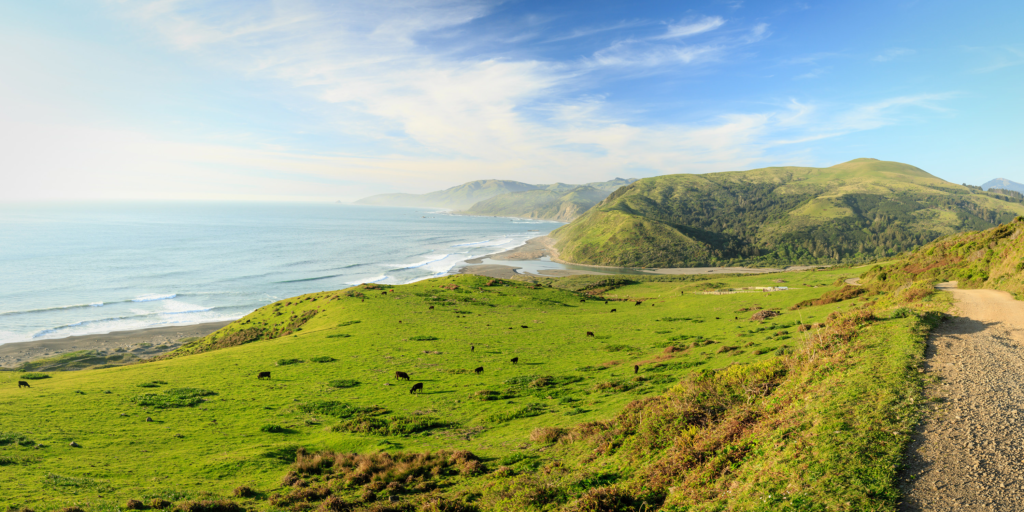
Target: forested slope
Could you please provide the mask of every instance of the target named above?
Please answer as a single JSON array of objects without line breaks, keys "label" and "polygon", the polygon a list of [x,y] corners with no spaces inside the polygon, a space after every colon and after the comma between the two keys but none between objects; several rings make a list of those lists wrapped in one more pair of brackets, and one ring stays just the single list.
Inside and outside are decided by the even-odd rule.
[{"label": "forested slope", "polygon": [[827,168],[777,167],[748,171],[695,175],[683,174],[647,178],[620,189],[572,223],[553,232],[562,260],[601,265],[662,267],[734,264],[773,265],[861,262],[895,255],[943,236],[967,230],[986,229],[1024,214],[1024,197],[952,184],[910,165],[871,159],[859,159]]}]

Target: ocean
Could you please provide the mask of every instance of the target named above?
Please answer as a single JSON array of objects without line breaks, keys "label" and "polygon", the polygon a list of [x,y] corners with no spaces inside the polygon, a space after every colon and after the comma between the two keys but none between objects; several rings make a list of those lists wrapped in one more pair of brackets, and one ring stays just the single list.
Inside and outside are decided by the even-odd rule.
[{"label": "ocean", "polygon": [[279,299],[311,292],[340,289],[363,283],[402,284],[449,273],[469,259],[514,248],[561,225],[556,222],[489,217],[456,216],[428,208],[396,208],[325,204],[237,203],[191,203],[81,204],[0,205],[0,344],[157,327],[232,320]]}]

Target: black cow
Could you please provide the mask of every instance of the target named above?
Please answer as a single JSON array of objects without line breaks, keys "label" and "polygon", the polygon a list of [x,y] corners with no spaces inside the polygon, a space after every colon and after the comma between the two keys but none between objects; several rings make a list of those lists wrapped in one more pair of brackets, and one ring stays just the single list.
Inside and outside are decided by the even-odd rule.
[{"label": "black cow", "polygon": [[419,382],[415,384],[414,384],[410,391],[411,394],[422,392],[423,388],[423,383]]},{"label": "black cow", "polygon": [[433,310],[434,308],[434,306],[432,305],[428,307],[428,310]]},{"label": "black cow", "polygon": [[395,374],[395,378],[401,380],[406,380],[406,381],[410,380],[410,379],[409,375],[405,372],[400,371],[396,371]]},{"label": "black cow", "polygon": [[595,336],[593,332],[589,331],[587,331],[586,334],[587,337],[593,337]]},{"label": "black cow", "polygon": [[617,311],[616,309],[612,309],[611,312],[613,313]]},{"label": "black cow", "polygon": [[528,326],[524,325],[522,325],[521,328],[528,328]]},{"label": "black cow", "polygon": [[587,301],[584,299],[580,299],[581,304],[582,303],[584,303]]},{"label": "black cow", "polygon": [[31,387],[27,382],[23,381],[19,381],[18,384],[19,388],[26,387]]},{"label": "black cow", "polygon": [[639,371],[639,365],[634,365],[634,374],[637,374]]},{"label": "black cow", "polygon": [[263,371],[258,373],[258,379],[261,380],[265,378],[267,379],[271,379],[271,375],[269,371]]},{"label": "black cow", "polygon": [[475,350],[475,346],[471,345],[471,352],[474,352]]},{"label": "black cow", "polygon": [[513,364],[517,364],[519,359],[518,357],[515,357],[511,359],[511,363]]},{"label": "black cow", "polygon": [[605,301],[605,305],[606,305],[610,302],[607,301]]},{"label": "black cow", "polygon": [[474,370],[476,374],[479,374],[483,372],[484,370],[484,368],[483,367],[479,367]]},{"label": "black cow", "polygon": [[638,306],[642,304],[642,301],[635,301],[635,306]]},{"label": "black cow", "polygon": [[387,294],[386,290],[385,292],[380,293],[383,295],[387,295]]}]

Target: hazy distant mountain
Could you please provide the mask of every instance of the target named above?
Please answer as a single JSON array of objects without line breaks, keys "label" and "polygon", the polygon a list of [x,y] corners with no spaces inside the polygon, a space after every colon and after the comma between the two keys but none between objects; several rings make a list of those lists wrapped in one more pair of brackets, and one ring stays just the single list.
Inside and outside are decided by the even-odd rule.
[{"label": "hazy distant mountain", "polygon": [[595,182],[581,185],[560,183],[535,185],[505,180],[483,180],[471,182],[444,190],[423,194],[382,194],[358,200],[355,204],[386,206],[405,206],[449,208],[459,210],[464,214],[517,217],[569,221],[577,217],[609,195],[612,191],[637,180],[617,178],[606,182]]},{"label": "hazy distant mountain", "polygon": [[572,262],[616,266],[671,267],[748,264],[776,265],[868,261],[897,254],[949,234],[969,230],[986,229],[1024,214],[1024,198],[949,183],[911,165],[863,158],[826,168],[777,167],[738,172],[667,175],[643,179],[620,189],[568,225],[551,232],[561,259]]},{"label": "hazy distant mountain", "polygon": [[432,207],[458,209],[468,208],[480,201],[502,194],[538,189],[538,186],[509,180],[495,180],[477,180],[443,190],[422,194],[384,194],[372,196],[358,200],[355,204],[385,206],[422,207]]},{"label": "hazy distant mountain", "polygon": [[1024,184],[1017,183],[1004,178],[996,178],[982,185],[983,190],[998,189],[1020,192],[1024,195]]}]

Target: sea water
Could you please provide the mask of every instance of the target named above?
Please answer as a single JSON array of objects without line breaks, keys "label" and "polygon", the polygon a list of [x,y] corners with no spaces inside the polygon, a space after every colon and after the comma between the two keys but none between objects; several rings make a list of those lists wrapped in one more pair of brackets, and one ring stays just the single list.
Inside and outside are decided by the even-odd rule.
[{"label": "sea water", "polygon": [[467,260],[516,247],[561,225],[555,222],[489,217],[459,216],[424,208],[393,208],[331,204],[194,203],[82,204],[0,205],[0,343],[26,341],[147,328],[233,320],[276,300],[306,293],[340,289],[363,283],[400,284],[447,274]]}]

